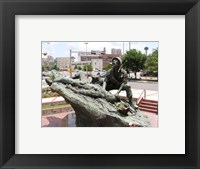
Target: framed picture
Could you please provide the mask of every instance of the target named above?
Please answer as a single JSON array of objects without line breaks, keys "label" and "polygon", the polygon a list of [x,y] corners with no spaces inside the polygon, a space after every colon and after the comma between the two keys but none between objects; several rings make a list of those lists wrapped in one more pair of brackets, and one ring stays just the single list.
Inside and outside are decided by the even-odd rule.
[{"label": "framed picture", "polygon": [[[158,109],[159,105],[158,98],[158,86],[159,82],[158,77],[158,65],[159,41],[89,41],[85,42],[81,41],[43,41],[41,57],[42,61],[42,67],[41,71],[42,77],[42,127],[148,127],[157,128],[159,114]],[[68,85],[53,79],[53,75],[60,76],[62,80],[75,83],[68,86]],[[111,96],[118,95],[114,103],[106,97]],[[105,84],[105,96],[99,93]],[[90,23],[95,24],[90,17],[82,18],[82,20],[90,20]],[[103,25],[101,18],[96,19],[99,24]],[[57,90],[58,88],[63,86],[64,93]],[[113,108],[113,112],[110,113],[111,108],[107,109],[110,104]],[[94,26],[87,23],[88,29]],[[113,20],[113,17],[109,19],[108,18],[103,21]],[[90,105],[95,105],[96,108],[92,107],[89,110]],[[69,18],[65,18],[62,22],[66,22]],[[103,107],[101,98],[105,100]],[[73,20],[77,20],[78,18],[73,17]],[[81,106],[84,111],[79,110]],[[132,21],[137,18],[131,18]],[[120,22],[119,17],[117,22]],[[69,94],[66,95],[66,90]],[[106,25],[110,27],[108,23]],[[79,32],[77,29],[75,32]],[[85,39],[83,36],[81,39]],[[97,119],[97,114],[99,114]]]},{"label": "framed picture", "polygon": [[[199,33],[200,4],[198,0],[191,1],[189,0],[145,1],[130,0],[124,1],[92,1],[42,0],[38,1],[32,0],[23,1],[19,0],[1,0],[0,5],[1,16],[0,23],[1,27],[0,35],[1,39],[0,52],[1,75],[0,86],[0,101],[1,105],[0,116],[1,121],[0,164],[2,168],[89,168],[194,168],[200,168],[199,155],[199,108],[198,104],[199,98],[199,58]],[[89,45],[98,41],[103,43],[110,42],[117,42],[123,46],[129,45],[129,49],[137,42],[159,42],[158,51],[159,62],[158,66],[159,92],[159,122],[155,128],[139,128],[135,126],[131,128],[105,128],[94,128],[94,124],[89,128],[74,127],[56,128],[43,123],[41,116],[41,110],[46,110],[41,103],[42,94],[41,81],[42,69],[49,69],[50,64],[46,64],[46,53],[56,52],[55,48],[47,50],[49,44],[52,48],[52,43],[59,42],[68,42],[70,60],[75,49],[81,51],[79,43],[85,47],[86,57],[91,55],[96,56],[101,45],[94,51]],[[113,55],[105,52],[109,45],[99,53],[105,58]],[[142,47],[143,55],[147,55],[149,44]],[[117,50],[117,46],[113,53],[122,52],[128,54],[123,47]],[[97,66],[97,70],[102,68],[101,63],[94,61],[93,67]],[[46,81],[55,90],[52,86],[53,81]],[[73,49],[72,41],[77,43]],[[79,57],[84,59],[84,55],[79,54]],[[62,50],[60,46],[58,44],[58,51]],[[71,73],[72,67],[67,71]],[[61,64],[60,69],[65,68]],[[90,69],[86,66],[86,72]],[[163,41],[161,37],[166,37]],[[45,43],[48,44],[45,49]]]}]

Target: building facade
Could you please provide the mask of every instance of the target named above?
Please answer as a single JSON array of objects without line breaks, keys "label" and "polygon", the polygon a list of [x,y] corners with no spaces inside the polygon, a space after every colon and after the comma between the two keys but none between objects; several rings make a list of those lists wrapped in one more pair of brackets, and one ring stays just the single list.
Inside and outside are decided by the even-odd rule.
[{"label": "building facade", "polygon": [[100,58],[96,59],[91,59],[93,70],[94,71],[102,71],[103,69],[103,59],[98,59]]},{"label": "building facade", "polygon": [[54,65],[55,67],[55,61],[53,57],[48,55],[47,58],[42,58],[42,65],[43,67],[51,69]]},{"label": "building facade", "polygon": [[74,68],[76,64],[76,66],[81,66],[83,69],[84,65],[89,64],[92,62],[90,61],[75,61],[77,62],[72,62],[72,68]]},{"label": "building facade", "polygon": [[69,68],[70,64],[70,57],[57,57],[55,60],[55,62],[58,68],[60,69]]},{"label": "building facade", "polygon": [[100,50],[92,50],[89,52],[78,52],[79,60],[82,61],[91,61],[93,59],[97,59],[100,57],[98,56],[105,55],[106,51],[106,49],[105,47],[102,51]]},{"label": "building facade", "polygon": [[[100,67],[100,71],[101,70],[112,61],[112,58],[117,57],[121,57],[122,53],[121,54],[121,49],[114,49],[114,47],[111,51],[111,54],[106,54],[106,49],[105,47],[102,51],[100,50],[90,50],[92,51],[85,53],[87,52],[79,52],[78,55],[81,62],[85,62],[95,60],[93,61],[94,65],[92,65],[94,69],[95,71],[95,69],[99,69]],[[98,60],[99,63],[97,63]],[[101,65],[102,62],[102,67]],[[95,64],[96,63],[96,66]]]},{"label": "building facade", "polygon": [[121,49],[117,49],[113,48],[111,50],[111,54],[118,55],[122,56],[120,55],[122,55]]}]

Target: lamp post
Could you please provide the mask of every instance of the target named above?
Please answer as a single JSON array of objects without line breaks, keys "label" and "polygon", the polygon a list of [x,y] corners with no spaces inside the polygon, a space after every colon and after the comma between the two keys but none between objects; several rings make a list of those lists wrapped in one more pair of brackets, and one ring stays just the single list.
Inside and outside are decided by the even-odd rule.
[{"label": "lamp post", "polygon": [[87,77],[88,79],[88,75],[87,64],[87,59],[88,61],[87,56],[87,48],[88,42],[83,43],[86,45],[86,69]]}]

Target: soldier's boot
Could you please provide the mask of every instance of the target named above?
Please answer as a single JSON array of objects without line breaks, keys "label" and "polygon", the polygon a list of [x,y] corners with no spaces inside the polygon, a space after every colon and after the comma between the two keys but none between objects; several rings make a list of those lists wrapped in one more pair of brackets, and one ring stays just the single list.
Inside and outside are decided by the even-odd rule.
[{"label": "soldier's boot", "polygon": [[136,110],[138,109],[138,107],[135,103],[135,106],[132,100],[132,96],[130,97],[129,98],[129,102],[130,106]]},{"label": "soldier's boot", "polygon": [[129,103],[131,107],[135,109],[135,107],[132,100],[132,94],[131,87],[128,83],[127,85],[125,85],[123,89],[126,90],[127,98],[129,99]]},{"label": "soldier's boot", "polygon": [[132,96],[131,96],[127,99],[129,99],[129,103],[131,107],[135,108],[135,107],[132,100]]}]

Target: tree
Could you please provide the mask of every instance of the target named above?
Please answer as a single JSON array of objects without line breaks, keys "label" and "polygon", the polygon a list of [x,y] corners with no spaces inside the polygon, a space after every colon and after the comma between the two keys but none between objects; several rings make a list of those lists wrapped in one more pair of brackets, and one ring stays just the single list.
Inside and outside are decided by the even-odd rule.
[{"label": "tree", "polygon": [[107,71],[113,67],[111,66],[113,65],[109,64],[107,65],[103,68],[103,69]]},{"label": "tree", "polygon": [[78,66],[76,65],[75,64],[74,69],[78,69]]},{"label": "tree", "polygon": [[51,69],[49,68],[51,67],[47,66],[46,65],[45,70],[49,71]]},{"label": "tree", "polygon": [[83,67],[83,70],[86,71],[87,70],[86,66],[88,65],[86,63]]},{"label": "tree", "polygon": [[158,49],[156,49],[148,58],[146,62],[146,69],[150,71],[151,72],[153,72],[151,73],[157,75],[158,69]]},{"label": "tree", "polygon": [[45,68],[46,67],[42,66],[42,72],[45,71]]},{"label": "tree", "polygon": [[88,71],[93,71],[92,63],[89,63],[87,66]]},{"label": "tree", "polygon": [[84,65],[83,70],[86,71],[93,71],[92,63],[91,63]]},{"label": "tree", "polygon": [[138,72],[145,67],[145,63],[147,59],[146,55],[141,53],[141,52],[135,49],[130,49],[132,50],[127,51],[123,58],[122,57],[123,68],[125,68],[128,72],[133,71],[135,74],[135,79],[137,78],[136,75],[137,71]]},{"label": "tree", "polygon": [[52,70],[58,70],[60,69],[56,66],[58,65],[54,65],[52,68]]},{"label": "tree", "polygon": [[76,67],[79,69],[77,70],[82,70],[82,67],[80,66]]}]

